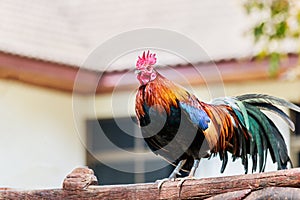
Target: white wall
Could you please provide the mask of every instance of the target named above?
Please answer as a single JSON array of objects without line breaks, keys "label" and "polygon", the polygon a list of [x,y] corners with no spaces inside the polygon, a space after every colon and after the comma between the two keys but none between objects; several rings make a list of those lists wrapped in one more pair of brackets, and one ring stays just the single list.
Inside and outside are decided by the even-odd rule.
[{"label": "white wall", "polygon": [[0,153],[0,187],[27,188],[46,188],[61,187],[63,179],[74,167],[78,166],[85,165],[85,152],[77,133],[74,124],[72,108],[72,96],[68,94],[12,81],[0,80]]}]

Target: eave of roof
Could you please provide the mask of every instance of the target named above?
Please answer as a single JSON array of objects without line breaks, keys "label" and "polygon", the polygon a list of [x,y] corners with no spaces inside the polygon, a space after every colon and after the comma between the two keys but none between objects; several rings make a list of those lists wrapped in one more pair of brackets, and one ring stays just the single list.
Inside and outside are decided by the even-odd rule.
[{"label": "eave of roof", "polygon": [[[24,57],[3,52],[0,52],[0,78],[16,80],[25,83],[66,92],[70,93],[75,92],[82,94],[90,94],[92,93],[101,94],[114,91],[117,85],[118,90],[127,90],[138,87],[138,83],[133,72],[129,70],[104,72],[105,73],[83,69],[77,66],[73,66]],[[262,80],[270,77],[268,68],[269,64],[267,59],[261,60],[248,59],[240,60],[230,59],[232,60],[221,60],[214,63],[199,63],[194,65],[190,64],[178,65],[170,67],[163,67],[158,69],[160,73],[166,76],[170,79],[180,84],[185,84],[187,79],[190,85],[196,85],[220,81],[225,82],[236,82],[248,80]],[[292,54],[283,60],[279,69],[279,74],[293,67],[297,66],[298,56]],[[74,91],[74,84],[76,81],[76,91]]]}]

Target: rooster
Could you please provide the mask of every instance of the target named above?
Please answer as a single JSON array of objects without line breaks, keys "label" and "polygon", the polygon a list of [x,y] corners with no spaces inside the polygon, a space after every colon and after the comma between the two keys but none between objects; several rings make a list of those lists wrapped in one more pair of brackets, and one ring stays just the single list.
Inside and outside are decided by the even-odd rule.
[{"label": "rooster", "polygon": [[137,58],[136,69],[137,78],[140,84],[136,95],[135,110],[139,125],[145,141],[151,150],[156,154],[161,156],[176,167],[167,179],[173,180],[179,175],[181,170],[189,172],[187,178],[193,178],[201,158],[209,158],[218,154],[222,162],[221,173],[225,170],[228,160],[228,153],[231,153],[233,161],[240,157],[246,174],[248,171],[248,159],[252,159],[252,172],[256,171],[258,166],[260,172],[264,172],[267,156],[269,150],[273,163],[277,163],[278,170],[287,168],[288,162],[292,166],[284,139],[282,135],[272,120],[261,111],[263,110],[273,112],[282,118],[289,126],[292,131],[295,128],[293,123],[287,115],[280,109],[276,105],[285,107],[300,112],[300,108],[293,104],[282,99],[267,95],[261,94],[249,94],[232,97],[217,98],[208,103],[203,102],[182,87],[174,83],[163,76],[154,69],[156,61],[156,55],[148,52]]}]

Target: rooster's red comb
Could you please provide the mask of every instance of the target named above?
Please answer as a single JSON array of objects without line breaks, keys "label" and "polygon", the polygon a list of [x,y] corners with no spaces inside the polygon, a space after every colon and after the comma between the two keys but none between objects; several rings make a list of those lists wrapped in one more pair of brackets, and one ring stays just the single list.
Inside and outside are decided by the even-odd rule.
[{"label": "rooster's red comb", "polygon": [[142,57],[139,56],[136,64],[137,69],[140,69],[147,65],[154,65],[156,62],[156,54],[149,53],[151,52],[148,49],[147,55],[144,50]]}]

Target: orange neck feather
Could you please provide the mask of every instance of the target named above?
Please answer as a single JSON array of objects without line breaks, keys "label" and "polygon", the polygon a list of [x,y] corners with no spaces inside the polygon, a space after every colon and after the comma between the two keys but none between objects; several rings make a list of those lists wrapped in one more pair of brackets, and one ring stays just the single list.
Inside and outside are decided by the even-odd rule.
[{"label": "orange neck feather", "polygon": [[145,114],[143,110],[142,106],[144,102],[150,107],[155,106],[161,113],[165,112],[170,115],[170,107],[173,106],[178,107],[177,102],[177,100],[179,100],[183,99],[189,95],[188,92],[179,86],[178,86],[171,81],[162,76],[163,75],[158,74],[156,79],[150,82],[143,87],[144,86],[141,86],[137,94],[136,103],[136,112],[138,116],[142,116]]}]

